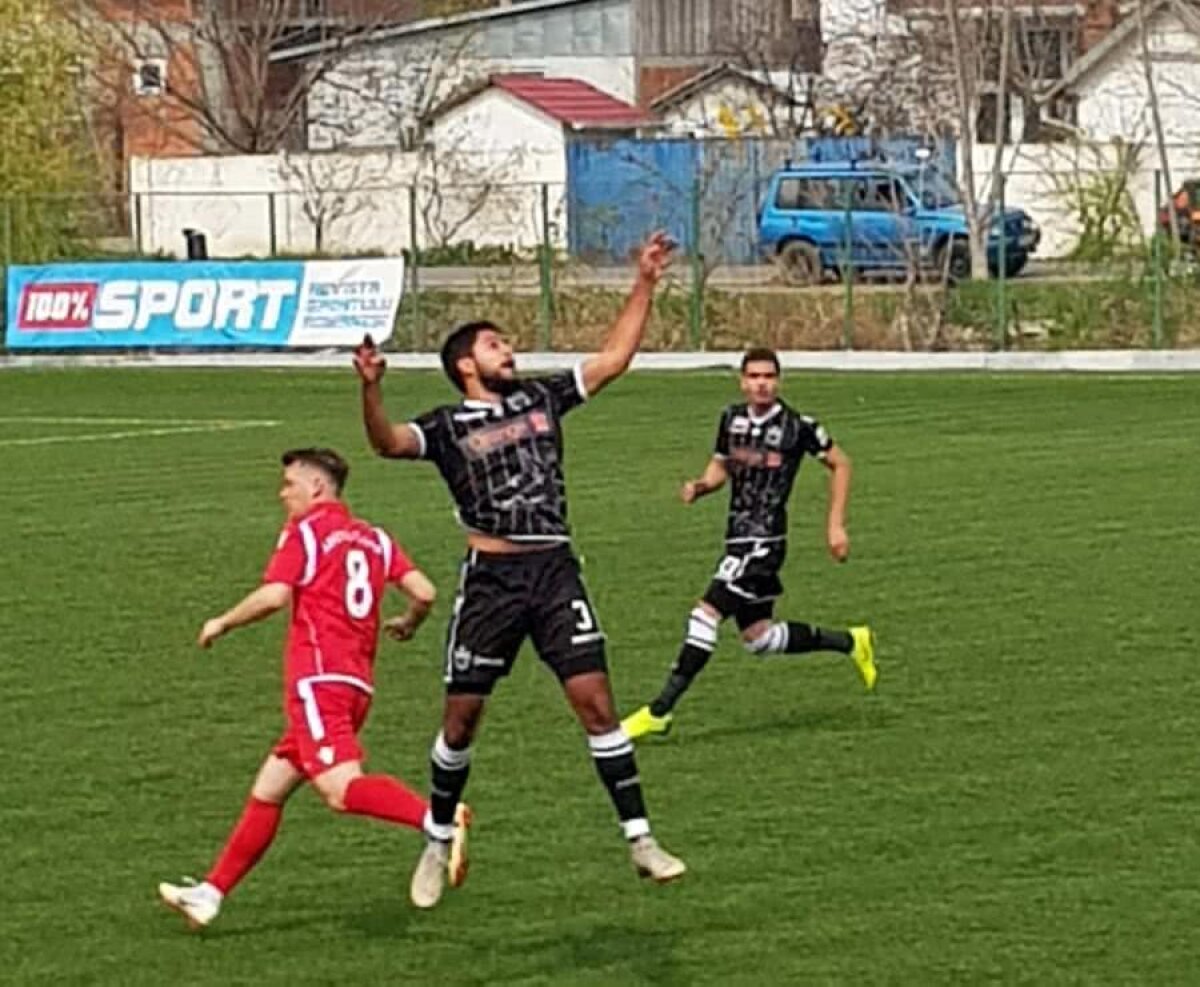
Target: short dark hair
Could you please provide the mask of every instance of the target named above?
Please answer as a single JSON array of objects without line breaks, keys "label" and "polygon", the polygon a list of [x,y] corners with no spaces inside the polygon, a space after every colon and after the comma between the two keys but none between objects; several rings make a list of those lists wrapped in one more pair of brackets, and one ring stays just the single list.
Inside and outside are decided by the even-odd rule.
[{"label": "short dark hair", "polygon": [[348,479],[350,468],[345,459],[332,448],[295,448],[284,452],[281,457],[281,462],[284,467],[300,464],[318,469],[328,477],[334,485],[336,493],[340,495]]},{"label": "short dark hair", "polygon": [[777,375],[782,371],[777,353],[772,349],[765,347],[755,347],[747,351],[744,355],[741,362],[741,372],[745,373],[747,366],[754,362],[769,362],[773,365]]},{"label": "short dark hair", "polygon": [[460,392],[465,392],[465,383],[457,365],[459,360],[470,356],[477,338],[484,331],[502,332],[498,326],[488,320],[478,320],[465,323],[452,330],[443,343],[440,356],[443,369],[447,376]]}]

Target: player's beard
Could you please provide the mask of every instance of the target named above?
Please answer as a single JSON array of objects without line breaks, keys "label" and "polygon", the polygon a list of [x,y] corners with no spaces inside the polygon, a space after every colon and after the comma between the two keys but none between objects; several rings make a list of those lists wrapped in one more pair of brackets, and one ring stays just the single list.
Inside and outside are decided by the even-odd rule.
[{"label": "player's beard", "polygon": [[480,377],[480,383],[489,392],[502,396],[506,396],[514,392],[520,385],[520,381],[516,376],[506,377],[488,375]]}]

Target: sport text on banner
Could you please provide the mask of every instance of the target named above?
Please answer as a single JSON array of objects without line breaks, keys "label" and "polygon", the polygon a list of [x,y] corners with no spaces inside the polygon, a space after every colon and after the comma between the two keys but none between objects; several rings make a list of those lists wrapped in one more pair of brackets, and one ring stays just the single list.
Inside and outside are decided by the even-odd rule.
[{"label": "sport text on banner", "polygon": [[89,263],[9,267],[8,276],[6,345],[11,349],[198,348],[352,346],[368,332],[379,342],[391,337],[403,289],[402,258],[343,261],[276,261]]}]

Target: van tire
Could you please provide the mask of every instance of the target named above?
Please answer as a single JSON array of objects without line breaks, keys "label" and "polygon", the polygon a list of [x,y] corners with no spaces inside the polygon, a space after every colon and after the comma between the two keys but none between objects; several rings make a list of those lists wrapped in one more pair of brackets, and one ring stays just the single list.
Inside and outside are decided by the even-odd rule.
[{"label": "van tire", "polygon": [[804,286],[819,284],[823,276],[823,267],[819,252],[815,246],[805,241],[789,241],[783,245],[776,256],[776,261],[785,280],[789,285]]},{"label": "van tire", "polygon": [[936,252],[936,271],[939,279],[945,278],[950,284],[969,280],[971,276],[971,257],[969,243],[965,238],[956,237],[944,242]]}]

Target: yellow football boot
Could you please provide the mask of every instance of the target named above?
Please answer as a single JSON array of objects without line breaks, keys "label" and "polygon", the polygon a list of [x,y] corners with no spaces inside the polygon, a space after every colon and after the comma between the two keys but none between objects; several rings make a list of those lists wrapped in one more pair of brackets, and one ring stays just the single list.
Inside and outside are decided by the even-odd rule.
[{"label": "yellow football boot", "polygon": [[661,717],[653,715],[649,706],[644,706],[624,719],[621,725],[629,739],[636,741],[648,736],[654,735],[665,736],[670,732],[673,721],[673,715],[669,713]]},{"label": "yellow football boot", "polygon": [[854,643],[851,655],[864,682],[865,688],[869,691],[874,689],[878,676],[878,671],[874,660],[875,652],[875,642],[874,635],[870,628],[865,626],[849,628]]}]

